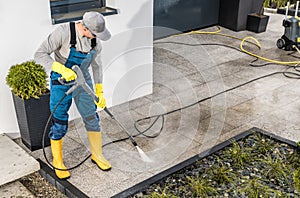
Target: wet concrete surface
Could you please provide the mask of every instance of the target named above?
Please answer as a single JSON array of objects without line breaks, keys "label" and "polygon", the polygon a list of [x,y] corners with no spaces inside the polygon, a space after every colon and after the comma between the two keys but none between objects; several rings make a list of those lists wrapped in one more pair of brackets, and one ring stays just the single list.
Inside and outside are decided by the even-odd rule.
[{"label": "wet concrete surface", "polygon": [[[153,89],[153,94],[149,95],[109,108],[116,117],[126,128],[129,133],[133,135],[139,134],[134,125],[136,120],[149,116],[163,114],[164,122],[161,134],[155,138],[149,138],[142,136],[135,137],[136,142],[153,162],[143,162],[136,149],[129,140],[107,145],[103,149],[104,154],[112,165],[111,171],[107,172],[100,171],[89,159],[78,168],[71,171],[71,177],[68,181],[90,197],[110,197],[158,173],[211,147],[253,127],[257,127],[276,134],[294,141],[300,140],[299,128],[300,108],[300,84],[299,80],[287,78],[281,74],[272,75],[234,89],[231,89],[253,79],[275,72],[287,70],[287,66],[271,64],[263,67],[253,67],[248,64],[256,58],[239,51],[240,40],[230,38],[218,35],[204,34],[191,34],[164,38],[154,42]],[[284,31],[281,26],[284,15],[270,14],[270,19],[266,32],[257,34],[247,31],[234,32],[221,27],[221,33],[243,38],[247,36],[254,36],[261,44],[262,48],[259,50],[251,44],[246,44],[245,49],[271,59],[275,59],[283,61],[294,61],[299,59],[289,56],[289,52],[276,48],[276,40],[281,37]],[[78,119],[70,122],[70,127],[64,142],[64,158],[66,166],[71,167],[82,160],[89,154],[87,137],[82,121]],[[126,137],[126,135],[110,117],[105,112],[100,111],[102,129],[105,143]],[[162,125],[162,117],[159,117],[157,123],[145,134],[151,136],[156,135]],[[139,130],[146,129],[155,118],[150,119],[137,123]],[[41,149],[30,154],[45,161]],[[232,46],[236,49],[218,45],[198,45],[200,44],[223,44]],[[209,27],[200,31],[216,31],[217,27]],[[46,147],[46,152],[50,161],[52,160],[50,149]],[[264,64],[264,61],[260,60],[254,64]],[[181,109],[172,113],[167,113],[176,109]],[[207,99],[197,104],[202,99]]]}]

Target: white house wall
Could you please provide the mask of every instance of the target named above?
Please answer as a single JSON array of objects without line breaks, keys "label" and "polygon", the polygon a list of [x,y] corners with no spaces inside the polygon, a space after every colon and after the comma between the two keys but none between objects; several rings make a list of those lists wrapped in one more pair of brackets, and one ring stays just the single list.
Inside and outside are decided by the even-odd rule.
[{"label": "white house wall", "polygon": [[[106,16],[107,25],[112,34],[112,39],[103,43],[104,87],[105,94],[107,101],[109,107],[152,93],[152,45],[153,35],[152,31],[153,17],[153,0],[132,0],[128,1],[122,0],[107,0],[107,5],[119,9],[119,14],[116,15]],[[52,25],[51,18],[49,1],[45,0],[26,0],[8,1],[0,0],[0,23],[1,27],[0,38],[0,97],[0,133],[18,133],[19,131],[10,89],[6,84],[5,78],[11,65],[17,64],[25,61],[33,59],[33,54],[40,44],[46,37],[57,25]],[[75,105],[73,105],[70,111],[71,119],[79,117]]]}]

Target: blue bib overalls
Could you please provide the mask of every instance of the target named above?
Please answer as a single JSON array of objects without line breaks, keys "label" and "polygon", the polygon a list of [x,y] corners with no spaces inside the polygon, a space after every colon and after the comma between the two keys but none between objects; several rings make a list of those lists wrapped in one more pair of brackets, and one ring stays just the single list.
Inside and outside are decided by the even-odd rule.
[{"label": "blue bib overalls", "polygon": [[[50,95],[50,111],[52,112],[57,104],[58,106],[53,114],[52,121],[52,125],[49,134],[49,138],[56,140],[63,138],[67,131],[68,127],[68,120],[69,116],[68,112],[72,103],[72,98],[74,98],[75,103],[78,110],[83,120],[85,127],[87,131],[100,131],[100,120],[98,115],[96,111],[97,109],[92,97],[87,94],[81,87],[78,87],[73,93],[66,96],[59,104],[58,103],[65,94],[71,86],[69,85],[62,85],[58,82],[58,78],[62,76],[54,71],[51,72]],[[75,65],[79,66],[89,87],[93,90],[93,85],[91,77],[88,69],[93,58],[95,53],[94,47],[96,44],[95,39],[92,43],[92,48],[89,53],[84,53],[76,51],[76,46],[75,48],[76,40],[75,25],[72,21],[70,24],[71,34],[71,46],[69,55],[67,60],[65,64],[66,67],[71,68]]]}]

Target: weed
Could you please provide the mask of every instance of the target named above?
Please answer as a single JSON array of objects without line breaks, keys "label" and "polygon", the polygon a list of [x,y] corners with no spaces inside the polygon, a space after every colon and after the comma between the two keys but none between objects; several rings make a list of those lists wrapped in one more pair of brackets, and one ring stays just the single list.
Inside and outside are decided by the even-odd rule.
[{"label": "weed", "polygon": [[282,195],[280,191],[273,189],[270,187],[266,185],[262,184],[262,182],[257,178],[252,178],[241,186],[238,190],[238,192],[245,195],[250,198],[269,197],[279,197]]},{"label": "weed", "polygon": [[231,159],[234,163],[235,166],[239,167],[243,166],[243,165],[251,160],[251,153],[249,148],[245,147],[241,147],[240,144],[235,141],[233,141],[231,146],[229,149],[225,150],[223,154],[224,154],[225,157]]},{"label": "weed", "polygon": [[254,133],[253,139],[256,140],[257,140],[253,148],[253,152],[258,155],[264,155],[271,151],[273,149],[275,142],[271,140],[267,141],[266,137],[263,135],[259,133]]},{"label": "weed", "polygon": [[208,175],[210,175],[212,180],[218,183],[218,184],[231,183],[235,180],[236,176],[233,172],[231,168],[227,167],[218,159],[218,163],[216,164],[214,164],[206,171]]},{"label": "weed", "polygon": [[160,192],[157,192],[155,191],[148,195],[147,194],[147,198],[180,198],[170,193],[167,193],[168,187],[165,187],[160,194]]},{"label": "weed", "polygon": [[267,178],[272,179],[279,181],[286,181],[287,183],[288,179],[287,172],[289,171],[287,165],[283,163],[277,155],[273,157],[269,154],[265,157],[265,158],[260,160],[265,166],[265,171],[266,169],[265,175]]},{"label": "weed", "polygon": [[188,176],[187,175],[188,185],[191,187],[192,191],[192,196],[201,197],[206,197],[214,195],[218,195],[218,191],[214,187],[210,185],[208,180],[200,177],[195,178],[195,179]]}]

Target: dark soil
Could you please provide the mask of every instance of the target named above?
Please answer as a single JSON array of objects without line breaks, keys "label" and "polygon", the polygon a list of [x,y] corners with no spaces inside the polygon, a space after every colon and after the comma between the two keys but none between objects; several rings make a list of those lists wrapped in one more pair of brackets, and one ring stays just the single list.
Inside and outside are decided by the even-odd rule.
[{"label": "dark soil", "polygon": [[298,172],[300,163],[298,148],[269,137],[257,132],[240,140],[235,141],[218,151],[204,158],[200,159],[194,163],[155,183],[137,193],[133,197],[173,197],[236,197],[234,198],[247,197],[300,197],[296,189],[299,189],[299,175],[294,177],[294,173]]},{"label": "dark soil", "polygon": [[18,180],[36,197],[58,198],[66,198],[67,196],[62,193],[54,186],[46,180],[37,172],[36,172],[21,178]]}]

